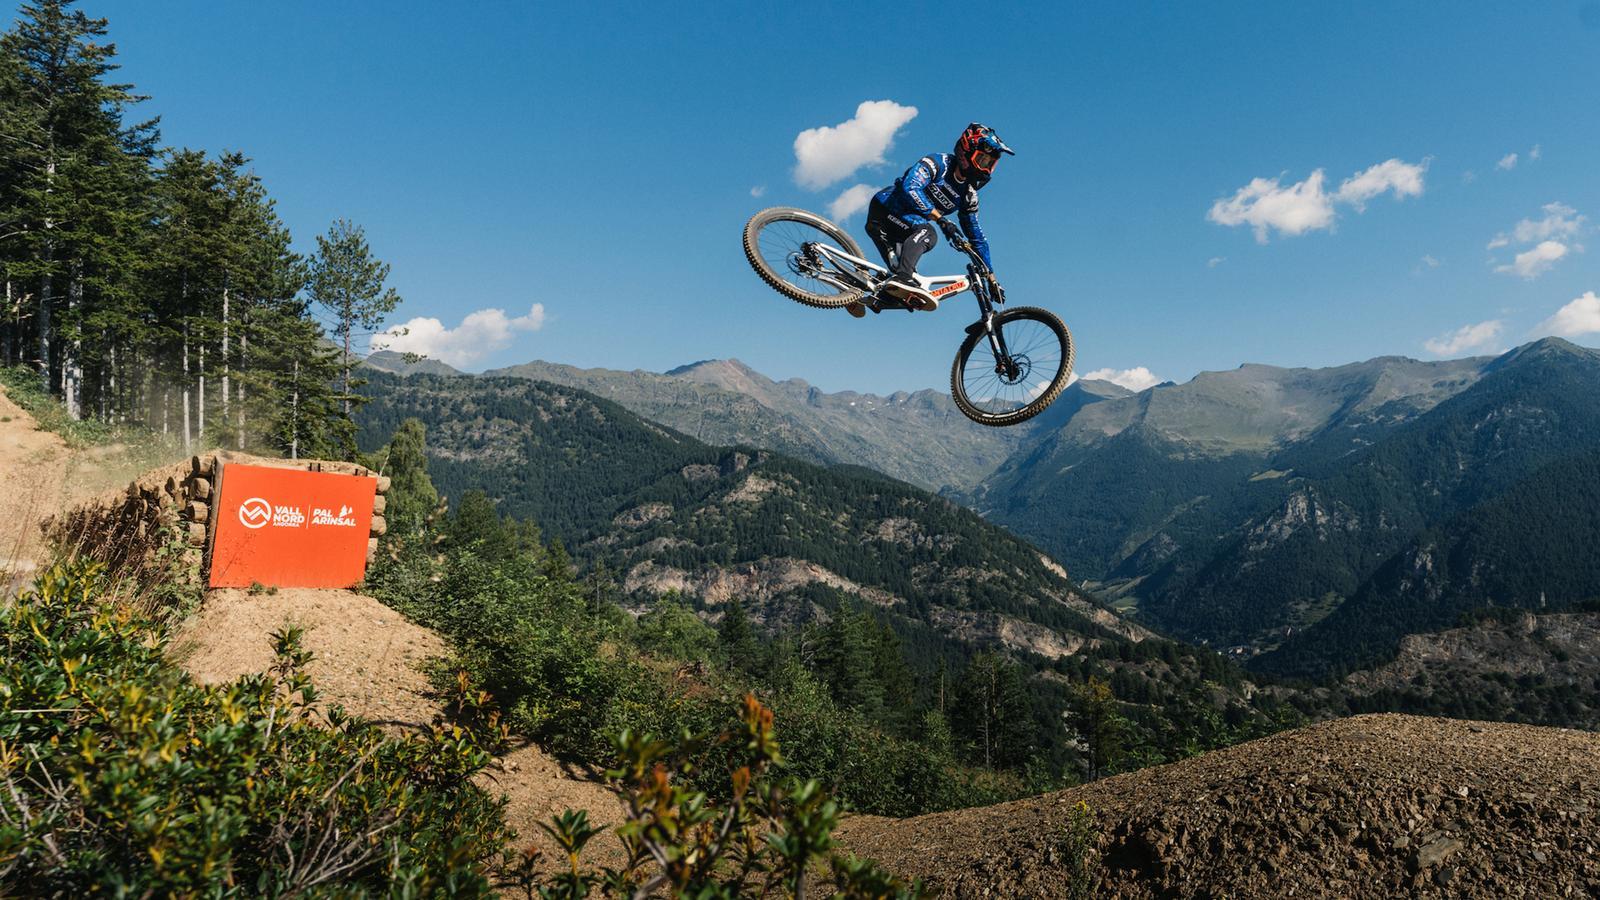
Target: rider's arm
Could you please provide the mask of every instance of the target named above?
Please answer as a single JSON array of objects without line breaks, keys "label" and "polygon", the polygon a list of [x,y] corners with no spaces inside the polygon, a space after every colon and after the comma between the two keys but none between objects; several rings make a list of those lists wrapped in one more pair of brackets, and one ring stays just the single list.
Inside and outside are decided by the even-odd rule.
[{"label": "rider's arm", "polygon": [[937,218],[937,211],[926,195],[926,189],[937,174],[937,164],[932,155],[921,159],[900,180],[901,191],[908,200],[912,208],[911,212],[901,215],[910,224],[918,224],[924,220]]},{"label": "rider's arm", "polygon": [[964,208],[959,212],[959,219],[962,229],[975,250],[983,260],[985,265],[992,270],[993,266],[990,254],[989,245],[978,221],[976,203],[970,209]]}]

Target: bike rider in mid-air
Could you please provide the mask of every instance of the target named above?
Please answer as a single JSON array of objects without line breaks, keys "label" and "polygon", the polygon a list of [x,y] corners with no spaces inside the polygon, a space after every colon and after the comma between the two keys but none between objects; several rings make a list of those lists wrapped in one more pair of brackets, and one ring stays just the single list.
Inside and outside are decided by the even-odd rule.
[{"label": "bike rider in mid-air", "polygon": [[[915,309],[934,305],[934,299],[914,278],[919,258],[937,243],[935,221],[955,211],[962,229],[985,265],[992,269],[988,243],[977,221],[978,193],[990,180],[1001,154],[1015,154],[989,126],[973,122],[963,131],[951,154],[935,153],[923,157],[900,178],[876,194],[869,204],[866,232],[894,274],[879,290],[878,298],[893,297]],[[866,304],[857,300],[846,305],[847,312],[858,318],[865,316]]]}]

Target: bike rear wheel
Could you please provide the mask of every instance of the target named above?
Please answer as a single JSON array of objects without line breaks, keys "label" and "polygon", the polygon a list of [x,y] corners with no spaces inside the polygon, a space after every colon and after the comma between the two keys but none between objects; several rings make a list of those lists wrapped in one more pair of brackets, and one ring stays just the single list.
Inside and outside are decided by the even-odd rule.
[{"label": "bike rear wheel", "polygon": [[861,290],[842,288],[814,277],[822,268],[815,255],[805,252],[809,244],[828,243],[854,256],[863,256],[859,246],[839,227],[825,218],[800,209],[779,207],[763,210],[751,218],[744,228],[743,245],[748,261],[765,282],[782,294],[805,305],[821,308],[839,308],[864,296]]},{"label": "bike rear wheel", "polygon": [[1074,347],[1070,332],[1057,316],[1045,309],[1020,306],[995,315],[994,324],[1007,352],[997,356],[986,332],[980,329],[970,332],[958,351],[951,374],[952,398],[962,413],[974,421],[987,426],[1009,426],[1028,420],[1048,407],[1068,384],[1074,361]]}]

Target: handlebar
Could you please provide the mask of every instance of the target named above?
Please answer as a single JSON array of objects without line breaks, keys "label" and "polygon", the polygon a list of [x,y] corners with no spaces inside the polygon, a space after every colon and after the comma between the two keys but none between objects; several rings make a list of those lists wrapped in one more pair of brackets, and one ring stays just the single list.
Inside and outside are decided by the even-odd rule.
[{"label": "handlebar", "polygon": [[990,274],[990,270],[988,266],[973,248],[970,242],[956,224],[943,217],[934,220],[938,225],[953,248],[967,255],[979,273]]}]

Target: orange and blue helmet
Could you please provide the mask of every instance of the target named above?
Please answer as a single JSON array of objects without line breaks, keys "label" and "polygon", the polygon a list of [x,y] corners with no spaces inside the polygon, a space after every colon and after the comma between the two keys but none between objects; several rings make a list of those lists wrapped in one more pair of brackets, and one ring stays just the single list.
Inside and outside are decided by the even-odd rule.
[{"label": "orange and blue helmet", "polygon": [[955,146],[954,154],[958,167],[965,172],[976,171],[986,176],[992,174],[1000,156],[1004,154],[1015,155],[1013,151],[1000,139],[994,129],[979,123],[970,123],[962,133]]}]

